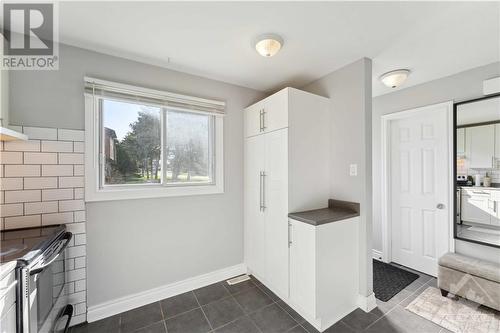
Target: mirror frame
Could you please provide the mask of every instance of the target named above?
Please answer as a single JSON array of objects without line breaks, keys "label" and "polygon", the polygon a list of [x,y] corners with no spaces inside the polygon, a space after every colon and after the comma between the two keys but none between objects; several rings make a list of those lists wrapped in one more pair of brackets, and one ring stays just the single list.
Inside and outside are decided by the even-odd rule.
[{"label": "mirror frame", "polygon": [[[457,224],[456,219],[458,211],[457,194],[457,190],[458,188],[456,179],[457,177],[457,116],[458,106],[471,103],[478,102],[484,100],[495,98],[500,98],[500,93],[493,94],[474,99],[457,102],[453,104],[453,177],[454,190],[453,211],[453,229],[454,239],[487,246],[496,248],[500,248],[500,245],[492,244],[460,237],[457,236]],[[485,125],[489,124],[500,123],[500,121],[496,121],[486,122],[474,124],[474,126]]]}]

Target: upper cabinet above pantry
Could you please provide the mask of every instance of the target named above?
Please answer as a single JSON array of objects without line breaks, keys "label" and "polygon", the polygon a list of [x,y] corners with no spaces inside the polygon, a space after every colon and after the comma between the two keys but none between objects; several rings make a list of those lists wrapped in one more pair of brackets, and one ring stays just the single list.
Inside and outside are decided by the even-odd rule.
[{"label": "upper cabinet above pantry", "polygon": [[245,137],[249,137],[283,128],[288,127],[288,116],[289,92],[291,88],[286,88],[251,106],[245,110]]}]

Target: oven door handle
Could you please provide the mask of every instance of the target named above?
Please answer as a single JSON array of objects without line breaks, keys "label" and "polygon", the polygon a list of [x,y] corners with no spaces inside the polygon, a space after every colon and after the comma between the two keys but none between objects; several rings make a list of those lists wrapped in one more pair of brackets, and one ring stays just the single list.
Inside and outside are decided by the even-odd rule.
[{"label": "oven door handle", "polygon": [[58,252],[43,265],[30,270],[30,275],[33,275],[41,273],[44,269],[52,264],[66,248],[68,245],[72,237],[72,233],[70,232],[65,232],[64,236],[62,237],[60,241],[64,241],[64,245],[62,246]]}]

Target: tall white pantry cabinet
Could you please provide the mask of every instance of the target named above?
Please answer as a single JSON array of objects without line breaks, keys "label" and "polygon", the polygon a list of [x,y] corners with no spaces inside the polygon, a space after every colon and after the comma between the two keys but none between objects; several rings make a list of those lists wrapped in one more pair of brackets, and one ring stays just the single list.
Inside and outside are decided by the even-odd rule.
[{"label": "tall white pantry cabinet", "polygon": [[288,218],[288,213],[292,212],[324,208],[330,194],[330,124],[329,99],[292,88],[286,88],[245,109],[245,169],[244,184],[245,262],[249,271],[280,297],[285,300],[289,299],[290,291],[289,264],[291,223]]}]

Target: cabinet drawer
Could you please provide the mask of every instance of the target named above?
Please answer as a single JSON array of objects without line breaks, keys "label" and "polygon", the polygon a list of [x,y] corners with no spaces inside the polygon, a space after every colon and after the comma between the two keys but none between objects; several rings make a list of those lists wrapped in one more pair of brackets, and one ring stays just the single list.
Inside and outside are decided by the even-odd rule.
[{"label": "cabinet drawer", "polygon": [[479,189],[462,189],[462,196],[473,196],[484,197],[489,198],[491,194],[491,191],[486,189],[481,189],[477,188]]}]

